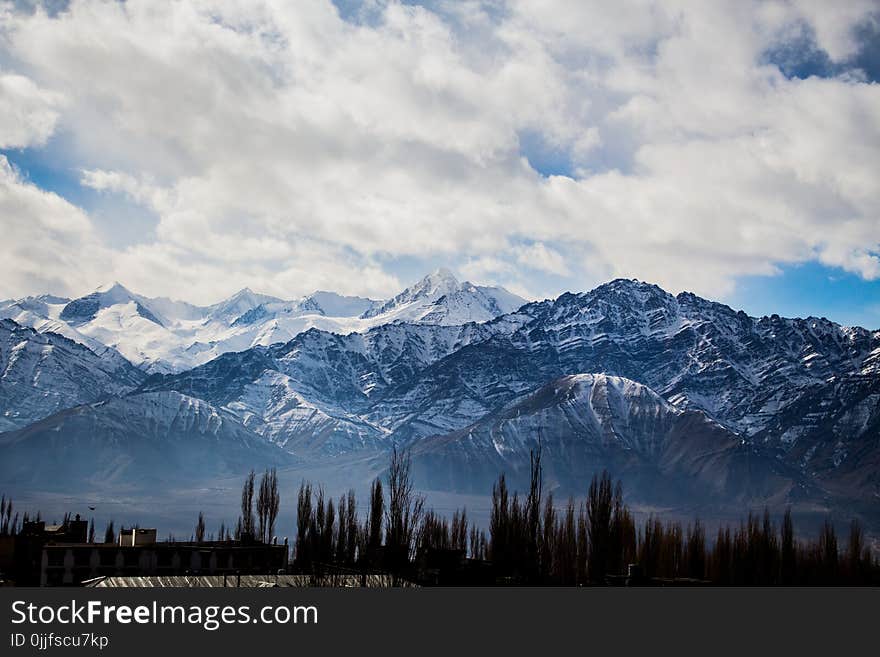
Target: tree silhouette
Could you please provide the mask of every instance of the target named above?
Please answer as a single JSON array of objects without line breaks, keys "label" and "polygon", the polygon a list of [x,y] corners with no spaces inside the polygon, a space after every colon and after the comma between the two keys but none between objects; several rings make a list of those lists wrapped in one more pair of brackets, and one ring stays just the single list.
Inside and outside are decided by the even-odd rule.
[{"label": "tree silhouette", "polygon": [[363,530],[364,556],[365,565],[374,568],[379,566],[379,555],[382,543],[383,520],[385,512],[383,488],[381,480],[377,478],[373,482],[370,492],[369,509]]},{"label": "tree silhouette", "polygon": [[795,583],[797,570],[796,559],[797,552],[795,543],[791,509],[789,506],[785,512],[781,529],[780,564],[780,580],[782,584],[790,586]]},{"label": "tree silhouette", "polygon": [[608,471],[603,471],[601,476],[594,475],[589,488],[587,502],[589,550],[587,571],[589,580],[595,583],[604,583],[609,557],[609,545],[610,541],[613,497],[611,479]]},{"label": "tree silhouette", "polygon": [[116,543],[116,538],[114,524],[113,520],[111,520],[106,527],[104,535],[104,543]]},{"label": "tree silhouette", "polygon": [[276,468],[265,471],[261,478],[257,500],[257,513],[258,523],[257,534],[260,540],[266,544],[271,543],[274,536],[275,525],[279,510],[280,500]]},{"label": "tree silhouette", "polygon": [[394,447],[391,457],[391,461],[387,478],[389,492],[388,507],[386,511],[385,541],[386,559],[386,566],[395,574],[402,572],[413,556],[416,532],[424,509],[424,497],[415,493],[413,483],[410,476],[411,460],[409,452],[400,452]]},{"label": "tree silhouette", "polygon": [[196,543],[203,543],[205,539],[206,528],[204,516],[200,510],[194,533],[194,538]]},{"label": "tree silhouette", "polygon": [[251,539],[255,538],[254,497],[255,473],[252,469],[244,482],[241,497],[241,518],[240,539],[244,541],[244,538]]}]

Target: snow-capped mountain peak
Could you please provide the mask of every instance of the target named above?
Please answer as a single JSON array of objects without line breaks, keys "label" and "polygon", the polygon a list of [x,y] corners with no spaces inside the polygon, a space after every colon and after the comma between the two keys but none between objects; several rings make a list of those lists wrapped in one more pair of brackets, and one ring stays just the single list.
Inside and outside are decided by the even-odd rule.
[{"label": "snow-capped mountain peak", "polygon": [[[482,486],[501,471],[527,468],[529,448],[540,438],[558,479],[582,491],[589,473],[608,466],[667,487],[667,473],[681,483],[701,477],[700,494],[748,496],[746,488],[725,489],[726,482],[749,481],[758,452],[766,494],[783,496],[821,466],[823,482],[847,494],[876,496],[877,373],[880,368],[880,333],[840,326],[822,319],[757,318],[685,292],[674,296],[647,282],[619,279],[586,292],[528,304],[503,290],[460,281],[444,270],[430,274],[386,303],[322,292],[288,302],[245,290],[208,308],[139,296],[115,284],[63,305],[48,298],[0,302],[0,313],[41,332],[9,324],[5,342],[0,341],[0,391],[7,401],[5,424],[9,430],[68,405],[128,392],[145,372],[156,374],[138,387],[138,392],[175,391],[231,413],[249,430],[301,457],[424,443],[421,463],[443,476],[437,485],[474,480]],[[108,346],[87,351],[48,334],[62,328],[67,336]],[[61,380],[70,392],[53,405],[43,385]],[[141,371],[113,362],[114,348],[141,367]],[[778,467],[796,470],[792,478],[774,469]],[[80,372],[97,370],[100,376],[84,377]]]},{"label": "snow-capped mountain peak", "polygon": [[213,305],[208,307],[208,315],[209,319],[234,321],[245,313],[263,304],[276,303],[282,303],[283,300],[272,296],[256,293],[249,288],[245,287],[226,299]]},{"label": "snow-capped mountain peak", "polygon": [[443,268],[439,268],[429,274],[413,287],[420,290],[424,290],[427,295],[444,294],[460,289],[461,285],[455,276],[449,269]]},{"label": "snow-capped mountain peak", "polygon": [[303,332],[315,328],[343,335],[365,331],[389,323],[413,323],[452,326],[485,322],[517,308],[525,301],[501,288],[460,283],[448,269],[438,269],[390,300],[384,301],[320,290],[300,298],[288,300],[256,292],[248,286],[212,305],[200,306],[167,298],[153,298],[134,293],[118,282],[102,286],[90,294],[71,300],[46,295],[0,302],[0,315],[41,332],[56,332],[98,351],[103,347],[112,347],[137,366],[149,372],[175,372],[195,367],[227,352],[287,342]]},{"label": "snow-capped mountain peak", "polygon": [[117,281],[113,281],[112,283],[108,283],[101,285],[96,288],[95,292],[104,295],[115,295],[119,298],[131,295],[131,292],[123,285]]},{"label": "snow-capped mountain peak", "polygon": [[450,270],[441,268],[426,276],[416,283],[408,287],[391,299],[380,305],[364,313],[363,317],[367,318],[396,313],[409,309],[416,312],[406,313],[411,315],[442,297],[457,291],[462,287]]},{"label": "snow-capped mountain peak", "polygon": [[99,312],[112,307],[131,304],[134,313],[161,326],[165,325],[160,317],[150,308],[147,300],[139,295],[133,293],[117,282],[99,287],[95,292],[71,301],[61,311],[59,318],[73,326],[87,323],[95,319]]},{"label": "snow-capped mountain peak", "polygon": [[388,301],[364,313],[363,318],[382,318],[386,321],[398,321],[445,325],[461,325],[471,322],[483,322],[513,311],[527,302],[502,288],[478,286],[468,281],[459,282],[450,270],[442,268],[433,272]]}]

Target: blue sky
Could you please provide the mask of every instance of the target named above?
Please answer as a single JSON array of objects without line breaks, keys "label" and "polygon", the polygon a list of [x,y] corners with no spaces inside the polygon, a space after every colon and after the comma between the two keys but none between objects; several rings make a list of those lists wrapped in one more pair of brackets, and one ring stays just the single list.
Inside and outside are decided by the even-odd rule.
[{"label": "blue sky", "polygon": [[815,262],[785,267],[779,275],[771,276],[741,277],[737,282],[736,290],[724,300],[727,304],[756,316],[775,314],[790,317],[804,317],[809,316],[824,317],[845,325],[855,325],[873,329],[880,329],[880,281],[866,281],[857,276],[837,268],[826,267]]},{"label": "blue sky", "polygon": [[874,173],[880,166],[880,17],[875,4],[856,0],[836,10],[805,2],[730,2],[674,10],[662,5],[550,2],[540,13],[526,3],[311,2],[285,8],[257,1],[249,12],[226,2],[161,10],[143,0],[117,5],[80,0],[51,5],[47,14],[24,2],[0,25],[0,153],[11,166],[0,169],[0,211],[7,237],[0,249],[7,269],[0,297],[53,291],[74,296],[114,279],[145,293],[210,302],[246,286],[289,298],[319,288],[378,297],[389,295],[439,265],[477,282],[499,284],[534,299],[592,287],[614,277],[638,277],[675,292],[687,289],[756,315],[825,316],[838,322],[880,329],[880,190]]},{"label": "blue sky", "polygon": [[49,144],[36,148],[12,149],[0,149],[0,153],[29,181],[41,189],[55,193],[88,212],[107,243],[112,246],[123,247],[136,240],[148,241],[153,239],[157,218],[155,214],[123,198],[104,194],[81,183],[81,167],[66,149],[57,145],[58,138],[53,138]]}]

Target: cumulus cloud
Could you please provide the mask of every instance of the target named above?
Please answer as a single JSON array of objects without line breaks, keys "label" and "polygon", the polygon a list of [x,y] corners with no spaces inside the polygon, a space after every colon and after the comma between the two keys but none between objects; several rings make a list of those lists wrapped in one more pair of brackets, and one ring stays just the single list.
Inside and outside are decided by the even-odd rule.
[{"label": "cumulus cloud", "polygon": [[3,237],[0,241],[0,259],[3,263],[4,273],[0,280],[0,297],[7,298],[20,295],[23,291],[54,290],[56,294],[77,293],[101,280],[101,274],[108,268],[111,254],[104,249],[88,216],[82,211],[54,193],[46,192],[23,180],[20,175],[9,163],[5,156],[0,155],[0,215],[3,225]]},{"label": "cumulus cloud", "polygon": [[[710,295],[729,293],[739,275],[776,272],[780,264],[817,260],[871,278],[880,277],[880,195],[874,171],[880,170],[880,87],[856,77],[788,79],[765,55],[806,25],[834,61],[845,62],[858,46],[853,29],[875,16],[871,3],[854,2],[830,16],[826,3],[758,2],[703,3],[526,1],[433,3],[429,8],[377,1],[348,21],[326,0],[235,2],[196,0],[166,4],[135,0],[119,3],[78,0],[53,17],[41,11],[0,13],[4,65],[26,77],[33,90],[67,99],[63,113],[14,143],[42,143],[57,122],[70,135],[68,156],[82,163],[82,185],[144,206],[156,219],[150,238],[136,234],[107,261],[108,277],[121,279],[145,291],[210,300],[244,285],[288,296],[320,287],[378,296],[397,291],[396,258],[443,260],[481,282],[497,281],[535,296],[586,287],[610,276],[633,276]],[[524,135],[532,135],[570,165],[567,175],[544,176],[531,165]],[[22,93],[0,106],[26,107]]]},{"label": "cumulus cloud", "polygon": [[540,242],[524,246],[518,246],[513,249],[517,263],[531,269],[561,276],[565,276],[571,273],[569,267],[562,254]]},{"label": "cumulus cloud", "polygon": [[21,75],[0,72],[0,148],[19,148],[44,145],[53,131],[59,114],[58,109],[62,102],[61,95],[40,88],[30,79]]}]

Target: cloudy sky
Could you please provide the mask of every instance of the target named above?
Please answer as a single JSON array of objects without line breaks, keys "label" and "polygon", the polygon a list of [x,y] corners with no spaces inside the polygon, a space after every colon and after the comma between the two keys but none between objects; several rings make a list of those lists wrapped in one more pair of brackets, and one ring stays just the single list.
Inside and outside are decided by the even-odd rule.
[{"label": "cloudy sky", "polygon": [[0,2],[0,298],[47,292],[76,296],[115,279],[142,293],[210,303],[245,286],[288,298],[320,288],[382,297],[441,265],[475,282],[495,282],[534,299],[592,287],[613,277],[633,277],[719,299],[755,314],[824,315],[842,322],[880,328],[880,2],[730,2],[511,0],[406,3],[377,0],[100,1]]}]

